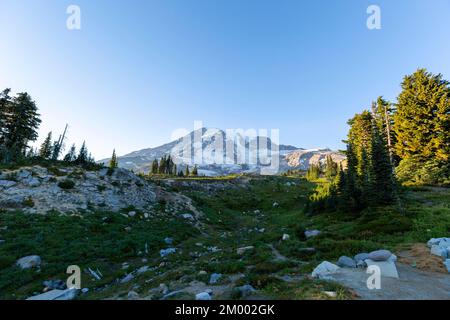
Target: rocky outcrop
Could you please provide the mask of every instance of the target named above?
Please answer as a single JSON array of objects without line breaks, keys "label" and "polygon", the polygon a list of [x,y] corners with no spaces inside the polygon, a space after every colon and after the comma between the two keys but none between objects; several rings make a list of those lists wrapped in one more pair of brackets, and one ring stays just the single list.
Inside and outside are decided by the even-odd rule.
[{"label": "rocky outcrop", "polygon": [[73,213],[82,210],[101,209],[115,212],[131,206],[143,211],[149,210],[156,200],[153,184],[125,169],[116,169],[110,173],[107,168],[96,171],[87,171],[77,167],[53,168],[46,168],[39,166],[33,166],[10,171],[1,171],[0,176],[0,209],[13,210],[21,209],[26,212],[44,214],[50,211],[55,211],[63,213]]}]

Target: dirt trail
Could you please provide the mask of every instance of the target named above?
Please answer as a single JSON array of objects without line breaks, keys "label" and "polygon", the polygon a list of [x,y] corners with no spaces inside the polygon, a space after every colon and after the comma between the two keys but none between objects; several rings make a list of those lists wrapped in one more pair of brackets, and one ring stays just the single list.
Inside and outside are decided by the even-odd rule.
[{"label": "dirt trail", "polygon": [[407,300],[411,299],[416,300],[450,300],[450,275],[441,273],[422,271],[405,264],[397,263],[397,267],[399,275],[399,279],[382,277],[380,290],[368,290],[366,282],[369,275],[364,270],[356,269],[342,268],[338,274],[333,275],[333,279],[345,286],[353,290],[361,299],[368,300]]}]

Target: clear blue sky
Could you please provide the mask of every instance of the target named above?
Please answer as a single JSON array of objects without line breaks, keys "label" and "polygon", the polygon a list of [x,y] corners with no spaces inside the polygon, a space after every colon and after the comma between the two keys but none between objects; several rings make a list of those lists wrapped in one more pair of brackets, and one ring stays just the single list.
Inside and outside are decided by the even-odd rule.
[{"label": "clear blue sky", "polygon": [[[198,0],[109,1],[103,0],[0,0],[0,88],[11,87],[14,92],[27,91],[35,98],[42,115],[41,139],[48,131],[60,132],[67,121],[70,125],[69,142],[81,143],[84,138],[97,160],[109,156],[114,147],[120,155],[131,151],[168,142],[173,131],[178,128],[191,129],[195,120],[202,120],[207,127],[230,128],[280,128],[281,142],[306,148],[319,147],[341,148],[347,131],[347,119],[367,106],[380,94],[393,101],[399,93],[402,77],[423,66],[450,79],[450,0],[444,0],[333,1]],[[78,4],[82,11],[82,28],[79,32],[66,30],[66,7],[71,4]],[[382,29],[371,31],[366,28],[367,8],[371,4],[380,5],[382,12]]]}]

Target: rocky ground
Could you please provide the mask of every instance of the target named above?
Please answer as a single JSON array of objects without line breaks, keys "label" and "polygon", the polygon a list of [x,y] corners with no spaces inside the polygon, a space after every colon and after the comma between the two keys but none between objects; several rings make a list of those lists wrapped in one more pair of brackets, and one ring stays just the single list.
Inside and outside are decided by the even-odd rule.
[{"label": "rocky ground", "polygon": [[100,208],[115,212],[127,207],[131,207],[150,212],[152,207],[156,200],[155,189],[153,185],[129,171],[124,169],[116,169],[112,171],[101,169],[97,171],[88,171],[75,167],[60,168],[54,167],[47,168],[39,166],[26,167],[16,170],[4,170],[0,172],[0,208],[15,210],[20,209],[25,212],[43,214],[49,211],[54,211],[64,213],[75,213],[85,210],[96,210]]}]

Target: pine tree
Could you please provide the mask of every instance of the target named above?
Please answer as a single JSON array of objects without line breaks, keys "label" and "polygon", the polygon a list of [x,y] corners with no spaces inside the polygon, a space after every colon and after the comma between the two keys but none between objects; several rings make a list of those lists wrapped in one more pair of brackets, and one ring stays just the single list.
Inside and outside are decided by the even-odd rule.
[{"label": "pine tree", "polygon": [[190,172],[189,167],[190,166],[186,165],[184,174],[186,177],[190,176]]},{"label": "pine tree", "polygon": [[345,176],[345,185],[342,191],[343,197],[343,203],[345,207],[355,210],[360,208],[360,202],[361,192],[357,184],[357,180],[358,172],[357,174],[358,161],[357,156],[354,150],[354,147],[352,143],[348,143],[346,152],[347,158],[347,168]]},{"label": "pine tree", "polygon": [[75,144],[73,144],[70,149],[68,153],[65,156],[63,160],[64,162],[68,162],[68,163],[72,162],[76,160],[76,148]]},{"label": "pine tree", "polygon": [[153,174],[158,174],[158,170],[159,166],[158,161],[157,159],[154,159],[152,163],[151,170],[150,172]]},{"label": "pine tree", "polygon": [[1,92],[0,93],[0,150],[1,150],[5,142],[6,137],[7,133],[7,125],[11,110],[12,99],[9,95],[10,91],[10,89],[6,89]]},{"label": "pine tree", "polygon": [[[26,154],[26,150],[29,142],[37,139],[38,135],[37,130],[41,122],[40,117],[37,111],[38,110],[35,103],[27,93],[20,93],[12,99],[11,103],[7,102],[5,106],[8,106],[8,115],[3,122],[6,122],[2,130],[3,138],[3,161],[8,162],[16,159]],[[1,95],[5,98],[5,94]]]},{"label": "pine tree", "polygon": [[159,166],[158,173],[161,174],[165,174],[166,172],[166,167],[167,167],[166,163],[167,159],[166,161],[166,156],[163,156],[160,161]]},{"label": "pine tree", "polygon": [[113,153],[111,159],[109,163],[109,167],[110,169],[114,169],[118,167],[118,162],[115,150],[114,148]]},{"label": "pine tree", "polygon": [[336,176],[338,172],[338,164],[335,162],[333,160],[331,156],[332,155],[327,155],[326,160],[325,175],[329,181],[333,180]]},{"label": "pine tree", "polygon": [[194,176],[198,176],[198,168],[196,164],[193,169],[192,174]]},{"label": "pine tree", "polygon": [[450,157],[450,91],[449,82],[443,79],[441,74],[435,75],[426,71],[425,69],[419,69],[413,74],[405,77],[402,84],[402,91],[398,97],[397,110],[394,116],[394,124],[393,129],[397,137],[397,141],[394,147],[395,152],[401,159],[415,158],[424,163],[429,160],[435,160],[449,163]]},{"label": "pine tree", "polygon": [[39,157],[43,159],[50,159],[52,155],[52,132],[49,132],[46,138],[42,144],[39,151]]},{"label": "pine tree", "polygon": [[82,165],[87,163],[89,158],[89,155],[85,142],[83,142],[75,161],[76,164]]},{"label": "pine tree", "polygon": [[393,169],[390,161],[388,148],[383,136],[380,132],[378,127],[374,123],[372,137],[372,145],[370,157],[371,160],[369,169],[370,179],[369,193],[370,205],[384,205],[393,203],[396,198],[396,187],[393,173]]}]

